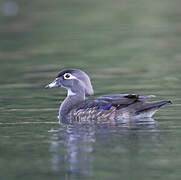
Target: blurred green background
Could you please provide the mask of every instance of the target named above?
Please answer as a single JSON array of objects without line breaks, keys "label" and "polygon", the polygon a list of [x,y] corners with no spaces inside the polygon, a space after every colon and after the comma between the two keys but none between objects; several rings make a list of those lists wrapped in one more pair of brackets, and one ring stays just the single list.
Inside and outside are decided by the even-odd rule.
[{"label": "blurred green background", "polygon": [[[16,81],[16,83],[27,83],[31,77],[37,73],[45,79],[55,74],[45,73],[42,72],[53,70],[58,70],[65,67],[75,67],[83,69],[93,74],[92,71],[103,71],[107,69],[105,76],[117,72],[130,75],[132,73],[149,73],[161,76],[174,76],[169,78],[176,78],[173,74],[180,64],[180,30],[181,26],[180,19],[180,6],[181,2],[178,0],[171,1],[167,0],[163,1],[150,1],[140,0],[136,1],[130,0],[121,1],[117,0],[110,1],[106,0],[87,1],[77,0],[68,0],[70,1],[59,0],[45,1],[47,0],[26,1],[21,0],[17,1],[1,1],[1,15],[0,19],[1,23],[0,35],[1,41],[0,46],[1,54],[1,80],[4,83],[11,83]],[[11,75],[11,78],[4,78],[6,74]],[[167,72],[174,68],[174,72]],[[38,82],[34,79],[33,83]]]},{"label": "blurred green background", "polygon": [[[0,122],[0,135],[1,139],[0,146],[1,158],[0,156],[1,179],[93,179],[170,179],[180,179],[181,145],[180,141],[181,135],[180,121],[181,117],[180,107],[181,99],[180,95],[181,89],[180,81],[181,75],[180,71],[181,67],[181,7],[181,0],[136,0],[48,0],[16,0],[12,1],[2,0],[0,4],[0,110],[1,117]],[[84,147],[79,151],[74,150],[79,155],[75,164],[80,167],[83,159],[86,163],[81,166],[88,166],[89,173],[83,176],[80,174],[84,171],[80,168],[77,175],[72,169],[72,161],[65,158],[70,155],[72,144],[62,136],[66,131],[58,133],[49,133],[49,129],[59,129],[57,117],[59,105],[66,95],[65,89],[44,90],[44,86],[53,80],[60,69],[68,67],[81,69],[87,72],[91,78],[95,91],[95,95],[110,93],[123,93],[156,94],[156,99],[171,99],[174,104],[159,111],[154,118],[158,121],[158,126],[148,130],[140,131],[134,130],[126,131],[115,127],[109,132],[103,132],[109,140],[105,140],[100,133],[99,128],[93,129],[94,138],[90,137],[89,130],[84,134],[85,140],[76,139],[77,146]],[[53,143],[58,145],[54,151],[50,150]],[[92,161],[86,161],[90,155]],[[66,139],[71,139],[69,133]],[[91,151],[85,148],[86,144]],[[55,161],[61,162],[59,166]],[[140,148],[134,145],[138,143]],[[61,161],[62,157],[67,160]],[[106,159],[108,153],[110,158]],[[51,161],[52,155],[55,159]]]}]

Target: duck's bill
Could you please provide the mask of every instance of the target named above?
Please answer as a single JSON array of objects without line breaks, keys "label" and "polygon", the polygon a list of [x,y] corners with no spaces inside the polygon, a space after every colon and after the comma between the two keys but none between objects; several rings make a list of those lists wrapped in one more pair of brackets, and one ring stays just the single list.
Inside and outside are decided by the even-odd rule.
[{"label": "duck's bill", "polygon": [[60,81],[59,79],[55,79],[54,81],[49,84],[44,87],[46,88],[52,88],[61,86]]}]

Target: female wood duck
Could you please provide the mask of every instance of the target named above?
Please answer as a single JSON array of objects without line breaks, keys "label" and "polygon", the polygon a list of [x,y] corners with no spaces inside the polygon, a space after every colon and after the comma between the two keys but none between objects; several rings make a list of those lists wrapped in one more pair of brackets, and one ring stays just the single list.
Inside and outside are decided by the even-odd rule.
[{"label": "female wood duck", "polygon": [[86,73],[81,70],[77,69],[62,69],[58,74],[56,78],[52,83],[48,84],[45,88],[63,87],[67,89],[68,93],[66,98],[60,106],[59,113],[59,122],[71,122],[76,121],[80,122],[101,121],[120,120],[134,118],[140,118],[151,117],[160,107],[172,103],[168,100],[146,102],[142,100],[146,98],[154,97],[153,95],[141,96],[134,94],[114,94],[104,95],[97,98],[91,99],[85,99],[85,94],[93,95],[93,89],[89,77]]}]

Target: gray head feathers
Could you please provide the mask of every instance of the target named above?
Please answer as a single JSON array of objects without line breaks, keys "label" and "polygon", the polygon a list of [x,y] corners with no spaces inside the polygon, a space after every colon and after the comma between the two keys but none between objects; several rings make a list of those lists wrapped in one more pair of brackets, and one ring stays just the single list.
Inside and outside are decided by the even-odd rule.
[{"label": "gray head feathers", "polygon": [[94,93],[91,83],[89,76],[84,72],[78,69],[73,69],[72,74],[73,75],[79,80],[81,84],[85,91],[85,93],[90,94],[88,95],[93,95]]},{"label": "gray head feathers", "polygon": [[56,77],[56,80],[54,81],[50,84],[45,87],[48,88],[49,88],[61,86],[61,87],[65,88],[71,92],[76,93],[76,91],[78,92],[82,92],[86,94],[93,95],[94,93],[89,76],[84,72],[82,70],[69,68],[68,69],[64,69],[60,71]]}]

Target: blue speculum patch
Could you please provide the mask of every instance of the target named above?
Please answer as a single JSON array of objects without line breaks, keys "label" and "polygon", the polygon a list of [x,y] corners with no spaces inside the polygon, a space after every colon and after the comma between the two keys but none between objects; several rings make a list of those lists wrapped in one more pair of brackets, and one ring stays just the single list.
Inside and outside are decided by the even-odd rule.
[{"label": "blue speculum patch", "polygon": [[111,104],[106,104],[108,105],[102,106],[97,105],[96,108],[96,109],[105,110],[109,110],[111,106]]}]

